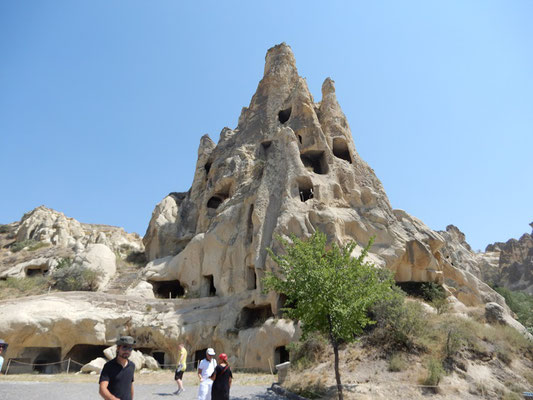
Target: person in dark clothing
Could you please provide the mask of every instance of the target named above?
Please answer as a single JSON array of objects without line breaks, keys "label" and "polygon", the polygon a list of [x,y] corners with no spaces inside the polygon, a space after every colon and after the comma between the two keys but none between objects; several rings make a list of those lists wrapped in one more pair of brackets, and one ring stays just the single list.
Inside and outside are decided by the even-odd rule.
[{"label": "person in dark clothing", "polygon": [[117,354],[115,358],[107,362],[102,369],[99,381],[99,395],[106,400],[133,400],[134,392],[133,384],[135,368],[135,364],[128,360],[131,354],[135,340],[129,336],[122,336],[117,341]]},{"label": "person in dark clothing", "polygon": [[216,366],[215,370],[211,376],[211,378],[214,382],[213,383],[211,397],[212,400],[229,400],[229,394],[233,376],[230,368],[228,363],[228,359],[226,354],[223,353],[219,355],[219,365]]}]

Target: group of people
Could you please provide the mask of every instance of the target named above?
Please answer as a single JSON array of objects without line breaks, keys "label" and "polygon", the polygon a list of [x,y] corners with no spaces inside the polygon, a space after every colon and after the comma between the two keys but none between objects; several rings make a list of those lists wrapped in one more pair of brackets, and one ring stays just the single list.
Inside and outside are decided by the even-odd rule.
[{"label": "group of people", "polygon": [[[106,400],[132,400],[134,395],[133,383],[134,379],[135,365],[129,359],[136,341],[131,336],[123,336],[116,341],[117,349],[115,358],[107,362],[102,369],[99,381],[99,394]],[[215,350],[208,347],[205,357],[198,365],[197,374],[200,381],[198,392],[198,400],[229,400],[229,393],[233,377],[226,354],[222,353],[218,356],[219,363],[217,363]],[[184,390],[183,375],[187,367],[187,352],[182,343],[178,347],[179,354],[174,377],[179,389],[173,394],[180,395]]]}]

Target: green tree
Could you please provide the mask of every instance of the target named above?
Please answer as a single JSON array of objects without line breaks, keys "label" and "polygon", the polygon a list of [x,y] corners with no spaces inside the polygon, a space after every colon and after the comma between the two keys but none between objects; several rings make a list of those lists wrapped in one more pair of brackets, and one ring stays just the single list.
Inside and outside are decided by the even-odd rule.
[{"label": "green tree", "polygon": [[354,341],[366,326],[375,323],[369,318],[368,310],[378,300],[391,295],[394,282],[390,271],[376,268],[365,260],[373,241],[373,237],[357,259],[351,256],[356,244],[351,242],[341,248],[334,243],[328,246],[326,234],[316,231],[309,239],[302,240],[292,235],[289,240],[277,237],[285,250],[285,254],[276,255],[269,249],[270,256],[280,267],[279,276],[268,271],[264,279],[265,289],[272,290],[285,295],[287,299],[285,311],[288,317],[300,321],[304,339],[309,333],[317,331],[327,335],[334,352],[335,374],[339,400],[343,399],[341,379],[339,368],[339,344]]}]

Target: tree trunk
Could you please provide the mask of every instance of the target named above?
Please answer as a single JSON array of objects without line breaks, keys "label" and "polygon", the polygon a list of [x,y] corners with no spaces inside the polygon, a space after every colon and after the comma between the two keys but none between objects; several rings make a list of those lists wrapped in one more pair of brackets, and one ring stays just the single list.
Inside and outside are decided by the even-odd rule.
[{"label": "tree trunk", "polygon": [[330,330],[329,328],[330,337],[330,341],[334,351],[334,365],[336,381],[337,385],[338,397],[339,400],[343,400],[343,393],[342,389],[341,378],[339,368],[339,363],[338,342],[333,333],[333,328],[330,314],[328,315],[328,319]]},{"label": "tree trunk", "polygon": [[338,398],[339,400],[343,400],[343,393],[342,389],[341,378],[339,368],[339,357],[338,348],[338,344],[335,340],[335,343],[332,343],[334,352],[334,359],[335,357],[334,365],[336,381],[337,382]]}]

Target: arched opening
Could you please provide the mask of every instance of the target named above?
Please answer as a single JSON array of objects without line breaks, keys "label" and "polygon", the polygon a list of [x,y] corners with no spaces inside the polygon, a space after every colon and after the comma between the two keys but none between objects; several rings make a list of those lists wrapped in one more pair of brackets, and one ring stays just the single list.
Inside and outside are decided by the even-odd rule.
[{"label": "arched opening", "polygon": [[231,185],[232,187],[231,183],[228,182],[224,185],[208,200],[207,207],[213,209],[217,209],[226,199],[230,197]]},{"label": "arched opening", "polygon": [[243,308],[240,313],[236,323],[236,328],[241,329],[246,329],[262,325],[268,318],[273,317],[272,309],[269,303],[265,305],[251,305]]},{"label": "arched opening", "polygon": [[247,289],[249,290],[253,290],[257,288],[257,276],[255,271],[255,267],[252,265],[247,268],[246,280],[247,282]]},{"label": "arched opening", "polygon": [[29,349],[33,349],[36,355],[32,363],[33,365],[33,371],[43,374],[50,374],[59,373],[62,369],[62,364],[54,364],[61,361],[61,348],[57,347],[52,348],[26,348]]},{"label": "arched opening", "polygon": [[174,280],[172,281],[149,281],[150,284],[152,284],[155,297],[158,298],[165,299],[182,297],[185,295],[185,291],[179,280]]},{"label": "arched opening", "polygon": [[152,356],[162,367],[165,363],[165,352],[161,351],[154,351],[152,352]]},{"label": "arched opening", "polygon": [[272,141],[270,140],[266,141],[265,141],[261,143],[263,150],[265,150],[265,151],[269,149],[271,145]]},{"label": "arched opening", "polygon": [[216,288],[214,284],[214,279],[213,275],[204,275],[201,290],[201,296],[204,297],[212,296],[216,296]]},{"label": "arched opening", "polygon": [[350,153],[346,140],[341,138],[334,138],[333,141],[333,154],[337,157],[344,160],[348,161],[351,165],[352,159]]},{"label": "arched opening", "polygon": [[274,365],[277,365],[286,362],[290,361],[290,357],[289,352],[286,348],[285,346],[280,346],[275,348],[274,357]]},{"label": "arched opening", "polygon": [[305,168],[317,174],[328,174],[328,168],[324,153],[323,151],[308,151],[308,152],[301,154],[300,158]]},{"label": "arched opening", "polygon": [[110,346],[99,345],[83,344],[77,344],[68,352],[65,358],[67,359],[71,358],[75,363],[70,363],[70,371],[79,371],[81,368],[81,366],[76,363],[82,364],[86,364],[95,359],[99,357],[104,357],[103,351]]},{"label": "arched opening", "polygon": [[206,177],[209,173],[212,165],[212,163],[208,161],[204,166],[205,171],[206,173]]},{"label": "arched opening", "polygon": [[278,113],[278,118],[280,122],[280,123],[284,124],[285,123],[289,120],[291,113],[292,109],[290,106],[288,109],[282,110]]}]

